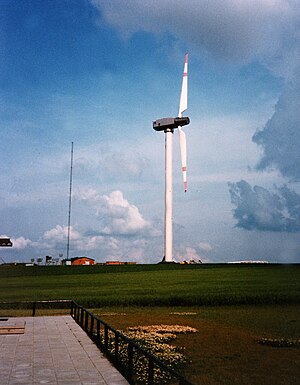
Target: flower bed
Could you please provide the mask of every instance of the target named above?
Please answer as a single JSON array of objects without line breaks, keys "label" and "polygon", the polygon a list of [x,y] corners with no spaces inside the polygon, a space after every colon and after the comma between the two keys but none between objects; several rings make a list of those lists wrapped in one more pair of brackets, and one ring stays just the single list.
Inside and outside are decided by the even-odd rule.
[{"label": "flower bed", "polygon": [[176,325],[151,325],[147,326],[143,326],[129,327],[128,330],[131,331],[141,331],[147,333],[170,333],[179,334],[193,333],[197,332],[197,329],[188,326]]},{"label": "flower bed", "polygon": [[298,339],[295,340],[282,338],[281,339],[267,338],[261,338],[258,342],[259,344],[264,345],[275,347],[300,347],[300,340]]},{"label": "flower bed", "polygon": [[[195,333],[197,330],[188,326],[176,325],[152,325],[148,326],[142,326],[130,327],[121,333],[137,343],[143,348],[154,355],[170,367],[176,370],[181,369],[188,360],[183,353],[183,349],[169,343],[177,338],[177,334]],[[134,355],[133,362],[135,377],[138,384],[147,384],[148,367],[149,363],[147,358],[134,350]],[[158,367],[154,367],[154,382],[157,384],[166,384],[172,380],[171,375],[163,371]],[[125,366],[128,361],[128,343],[119,341],[118,354],[119,359]],[[109,350],[111,354],[115,354],[115,350],[114,337],[113,333],[109,332],[108,339]]]}]

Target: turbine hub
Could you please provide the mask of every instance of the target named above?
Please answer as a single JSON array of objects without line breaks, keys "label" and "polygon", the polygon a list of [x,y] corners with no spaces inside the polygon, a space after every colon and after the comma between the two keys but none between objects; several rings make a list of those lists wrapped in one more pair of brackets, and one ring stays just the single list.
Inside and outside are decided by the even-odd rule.
[{"label": "turbine hub", "polygon": [[179,127],[180,126],[184,126],[189,124],[190,123],[190,119],[187,117],[177,117],[175,118],[165,118],[159,119],[153,122],[153,129],[157,131],[165,131],[169,129],[173,130],[174,129]]}]

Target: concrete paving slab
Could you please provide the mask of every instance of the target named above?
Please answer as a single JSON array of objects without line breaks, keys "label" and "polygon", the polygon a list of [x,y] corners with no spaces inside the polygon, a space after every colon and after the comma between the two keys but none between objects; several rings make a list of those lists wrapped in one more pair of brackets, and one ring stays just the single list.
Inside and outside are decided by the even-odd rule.
[{"label": "concrete paving slab", "polygon": [[33,317],[9,318],[9,322],[25,322],[25,334],[18,334],[0,335],[0,385],[39,385],[43,384],[52,385],[129,385],[125,379],[109,362],[85,333],[70,316],[49,316],[47,317]]}]

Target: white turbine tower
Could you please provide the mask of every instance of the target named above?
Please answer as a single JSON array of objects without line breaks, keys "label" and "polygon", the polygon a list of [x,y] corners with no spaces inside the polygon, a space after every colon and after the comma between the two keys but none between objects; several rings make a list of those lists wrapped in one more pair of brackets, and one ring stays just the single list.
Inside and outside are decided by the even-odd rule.
[{"label": "white turbine tower", "polygon": [[172,159],[173,135],[174,129],[178,128],[180,147],[182,168],[184,187],[184,191],[187,192],[186,169],[186,137],[181,127],[190,123],[189,117],[183,117],[182,114],[187,108],[187,99],[188,59],[188,55],[186,52],[184,67],[180,100],[178,117],[174,118],[163,118],[153,122],[153,128],[157,131],[165,131],[165,211],[164,234],[164,255],[163,262],[173,262],[172,251],[173,236],[172,221],[172,208],[173,204],[172,199]]}]

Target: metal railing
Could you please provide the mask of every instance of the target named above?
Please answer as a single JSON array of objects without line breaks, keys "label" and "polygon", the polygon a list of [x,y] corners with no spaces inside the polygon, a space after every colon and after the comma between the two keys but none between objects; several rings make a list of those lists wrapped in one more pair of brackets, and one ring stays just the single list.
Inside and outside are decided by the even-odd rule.
[{"label": "metal railing", "polygon": [[50,300],[28,301],[10,301],[0,302],[0,310],[28,310],[33,318],[36,315],[37,310],[54,309],[68,309],[68,314],[73,300],[66,300]]},{"label": "metal railing", "polygon": [[193,385],[190,381],[186,380],[181,374],[168,366],[157,357],[142,347],[137,343],[122,333],[111,326],[88,310],[81,306],[72,300],[50,300],[48,301],[30,301],[8,302],[0,302],[0,310],[16,310],[25,309],[30,311],[32,316],[36,316],[37,310],[52,309],[68,309],[67,311],[76,322],[88,335],[109,359],[130,384],[135,385],[143,384],[150,385],[160,385],[166,383],[173,385]]},{"label": "metal railing", "polygon": [[143,348],[137,343],[132,340],[83,307],[72,301],[71,306],[71,315],[74,319],[105,354],[119,371],[120,371],[130,384],[144,384],[151,385],[165,383],[165,381],[175,385],[194,385],[176,371],[168,366],[154,355]]}]

